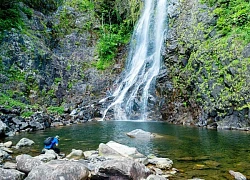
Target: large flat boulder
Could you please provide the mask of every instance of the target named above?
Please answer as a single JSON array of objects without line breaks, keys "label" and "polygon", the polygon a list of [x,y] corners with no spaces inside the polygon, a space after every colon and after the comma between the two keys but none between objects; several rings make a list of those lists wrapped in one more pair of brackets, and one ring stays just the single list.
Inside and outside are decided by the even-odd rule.
[{"label": "large flat boulder", "polygon": [[133,147],[131,147],[124,145],[118,143],[113,141],[109,141],[109,142],[105,144],[101,143],[99,146],[99,155],[103,156],[107,158],[113,158],[118,157],[116,158],[123,157],[124,157],[132,159],[145,158],[145,156],[137,151],[137,149]]},{"label": "large flat boulder", "polygon": [[31,170],[33,171],[30,172],[25,180],[46,180],[44,179],[51,180],[60,180],[58,179],[67,180],[71,180],[69,179],[76,180],[85,180],[88,178],[89,172],[88,168],[83,164],[81,163],[69,161],[59,160],[53,160],[49,162],[36,167]]},{"label": "large flat boulder", "polygon": [[25,173],[29,173],[33,168],[42,164],[44,163],[40,160],[32,157],[32,156],[25,154],[21,154],[23,155],[19,155],[16,157],[17,165],[17,170],[18,170]]}]

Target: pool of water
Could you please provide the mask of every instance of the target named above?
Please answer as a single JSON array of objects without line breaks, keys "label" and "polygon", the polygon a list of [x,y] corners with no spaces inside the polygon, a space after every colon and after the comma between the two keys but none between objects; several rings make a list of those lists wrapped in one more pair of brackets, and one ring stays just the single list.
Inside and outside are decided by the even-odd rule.
[{"label": "pool of water", "polygon": [[[105,121],[103,122],[89,122],[84,124],[60,127],[61,128],[52,128],[37,132],[27,133],[22,133],[16,136],[6,138],[5,141],[10,140],[15,144],[23,137],[29,138],[35,142],[32,151],[33,154],[39,154],[43,146],[42,143],[45,137],[59,135],[60,137],[60,142],[59,144],[61,151],[67,154],[71,152],[71,149],[92,150],[97,150],[99,143],[106,143],[111,140],[128,146],[135,147],[142,153],[146,155],[153,154],[160,157],[167,157],[173,160],[174,164],[174,167],[181,171],[171,179],[189,179],[197,177],[206,179],[233,179],[231,175],[227,172],[230,170],[239,171],[249,178],[250,178],[250,139],[249,132],[217,130],[210,130],[202,128],[179,126],[161,122],[149,122],[127,121]],[[147,131],[161,135],[161,138],[149,139],[143,139],[129,138],[126,133],[138,128]]]}]

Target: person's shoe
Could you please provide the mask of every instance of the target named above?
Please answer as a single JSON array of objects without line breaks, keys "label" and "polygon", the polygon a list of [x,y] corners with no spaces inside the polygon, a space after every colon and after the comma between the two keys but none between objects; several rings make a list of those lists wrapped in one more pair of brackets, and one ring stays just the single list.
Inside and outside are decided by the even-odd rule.
[{"label": "person's shoe", "polygon": [[65,154],[59,154],[57,155],[61,158],[64,158],[65,156]]}]

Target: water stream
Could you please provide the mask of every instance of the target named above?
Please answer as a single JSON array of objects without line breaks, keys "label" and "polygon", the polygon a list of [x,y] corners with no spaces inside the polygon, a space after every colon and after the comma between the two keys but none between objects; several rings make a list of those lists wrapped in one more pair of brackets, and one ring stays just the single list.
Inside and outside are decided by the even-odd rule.
[{"label": "water stream", "polygon": [[112,95],[113,99],[112,103],[106,109],[103,114],[103,120],[105,117],[107,112],[112,109],[114,113],[114,119],[119,120],[137,119],[146,120],[147,118],[147,108],[149,98],[154,97],[154,89],[156,77],[158,75],[161,65],[161,55],[166,29],[167,31],[167,0],[144,0],[144,9],[132,36],[129,55],[126,64],[126,69],[122,74],[121,79],[118,79],[116,83],[116,88]]}]

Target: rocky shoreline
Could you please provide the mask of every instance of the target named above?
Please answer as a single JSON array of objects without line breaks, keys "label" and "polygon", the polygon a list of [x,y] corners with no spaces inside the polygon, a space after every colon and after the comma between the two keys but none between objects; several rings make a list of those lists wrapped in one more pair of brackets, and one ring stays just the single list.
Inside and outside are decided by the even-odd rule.
[{"label": "rocky shoreline", "polygon": [[[0,137],[4,138],[5,137],[13,136],[18,133],[23,132],[29,132],[43,130],[52,127],[65,126],[74,124],[85,123],[89,121],[96,121],[101,120],[102,105],[96,101],[89,105],[83,106],[74,109],[70,111],[65,108],[64,112],[65,113],[61,115],[49,113],[42,111],[36,111],[31,117],[25,118],[20,116],[20,108],[12,108],[11,110],[7,109],[0,105]],[[249,131],[250,127],[240,127],[226,126],[220,127],[208,125],[203,127],[210,129],[238,130],[241,131]],[[186,123],[182,125],[187,125]]]},{"label": "rocky shoreline", "polygon": [[[53,180],[59,179],[70,180],[72,179],[77,180],[97,180],[101,179],[128,180],[155,180],[178,179],[181,172],[173,166],[173,161],[168,158],[156,157],[154,154],[146,155],[139,153],[136,148],[127,146],[113,141],[106,142],[106,144],[101,142],[96,150],[83,151],[80,149],[72,149],[71,153],[58,155],[52,150],[44,150],[45,154],[40,154],[36,156],[32,156],[28,154],[19,153],[21,149],[30,148],[34,145],[34,141],[26,138],[23,138],[15,145],[10,141],[4,143],[0,143],[0,170],[1,178],[5,180],[42,180],[46,179]],[[126,134],[130,137],[137,138],[153,138],[158,135],[138,129],[137,129]],[[237,180],[244,180],[248,178],[239,172],[230,170],[227,172]],[[195,177],[196,180],[201,178]]]}]

